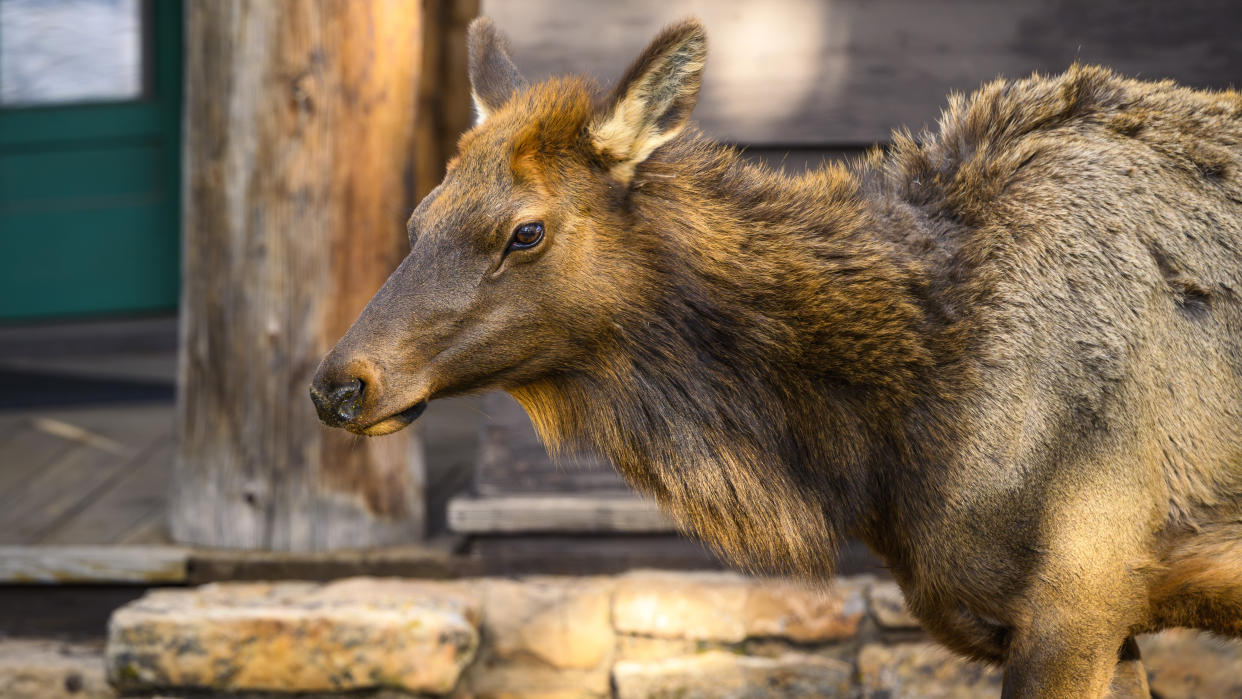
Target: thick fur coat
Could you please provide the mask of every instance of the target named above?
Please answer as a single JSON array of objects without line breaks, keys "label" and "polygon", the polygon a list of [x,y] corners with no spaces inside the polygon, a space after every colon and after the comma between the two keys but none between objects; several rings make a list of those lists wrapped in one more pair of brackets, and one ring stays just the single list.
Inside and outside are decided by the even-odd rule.
[{"label": "thick fur coat", "polygon": [[[583,79],[563,78],[528,87],[513,68],[494,29],[483,20],[472,28],[472,77],[483,122],[465,136],[445,181],[411,217],[412,253],[319,370],[319,397],[350,376],[372,391],[358,417],[335,422],[368,434],[404,427],[400,409],[431,397],[499,386],[518,397],[550,449],[597,449],[689,529],[742,565],[828,577],[841,538],[859,536],[887,561],[916,615],[939,640],[972,657],[1005,663],[1008,696],[1098,696],[1135,656],[1132,635],[1188,625],[1236,637],[1242,628],[1242,95],[1125,79],[1102,68],[1075,66],[1062,75],[990,83],[968,98],[954,95],[936,128],[916,137],[903,133],[856,163],[790,176],[749,163],[687,127],[706,50],[702,28],[692,22],[667,29],[607,96]],[[548,236],[530,250],[506,241],[514,225],[535,219]]]}]

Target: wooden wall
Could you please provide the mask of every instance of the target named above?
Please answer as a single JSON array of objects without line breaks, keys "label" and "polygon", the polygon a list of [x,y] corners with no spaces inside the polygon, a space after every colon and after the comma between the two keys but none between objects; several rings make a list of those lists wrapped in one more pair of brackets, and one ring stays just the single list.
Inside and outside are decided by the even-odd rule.
[{"label": "wooden wall", "polygon": [[531,80],[558,73],[585,73],[613,82],[660,27],[685,16],[698,16],[708,28],[710,55],[696,116],[704,131],[722,140],[753,146],[856,146],[886,141],[891,130],[904,124],[913,130],[935,120],[949,90],[969,91],[995,76],[1022,77],[1034,71],[1060,72],[1075,60],[1108,65],[1124,73],[1149,78],[1172,78],[1198,87],[1227,87],[1242,76],[1242,4],[1232,0],[1185,0],[1178,2],[1119,0],[633,0],[595,4],[570,0],[483,0],[481,7],[509,37],[515,61]]},{"label": "wooden wall", "polygon": [[[509,39],[514,60],[531,81],[562,73],[587,73],[609,86],[662,26],[687,16],[698,16],[709,30],[709,58],[696,118],[706,135],[746,147],[750,157],[797,171],[889,141],[891,130],[904,126],[915,132],[935,121],[950,91],[970,91],[996,76],[1023,77],[1035,72],[1061,72],[1075,61],[1108,65],[1122,73],[1149,79],[1171,78],[1196,87],[1226,88],[1242,77],[1242,2],[1223,0],[1154,1],[1150,0],[763,0],[631,0],[601,4],[564,0],[481,0],[481,13],[492,17]],[[485,423],[476,480],[477,500],[450,507],[450,523],[480,534],[489,515],[498,523],[495,531],[511,531],[510,494],[531,497],[532,522],[542,520],[545,534],[558,529],[555,508],[568,492],[600,500],[597,534],[605,529],[614,495],[627,487],[609,466],[591,458],[555,465],[547,461],[520,406],[498,393],[484,400]],[[497,539],[488,555],[530,545],[540,566],[548,566],[550,550],[577,557],[593,555],[598,543],[571,547],[566,539]],[[607,550],[658,550],[652,539]]]}]

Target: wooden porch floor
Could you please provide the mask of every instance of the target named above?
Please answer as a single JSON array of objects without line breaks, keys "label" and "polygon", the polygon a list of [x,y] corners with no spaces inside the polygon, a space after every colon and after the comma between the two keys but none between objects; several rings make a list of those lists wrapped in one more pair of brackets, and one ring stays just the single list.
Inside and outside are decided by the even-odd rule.
[{"label": "wooden porch floor", "polygon": [[102,405],[0,414],[0,545],[49,545],[168,544],[165,521],[170,468],[173,456],[173,409],[170,403],[130,405]]},{"label": "wooden porch floor", "polygon": [[[172,317],[29,327],[0,327],[0,546],[160,545],[170,543],[166,525],[168,496],[175,445],[173,392],[176,362],[176,321]],[[475,398],[446,400],[420,422],[426,447],[428,518],[431,535],[444,533],[447,501],[471,483],[481,414]]]},{"label": "wooden porch floor", "polygon": [[176,318],[167,317],[0,327],[0,546],[147,545],[169,543],[164,522],[173,451]]}]

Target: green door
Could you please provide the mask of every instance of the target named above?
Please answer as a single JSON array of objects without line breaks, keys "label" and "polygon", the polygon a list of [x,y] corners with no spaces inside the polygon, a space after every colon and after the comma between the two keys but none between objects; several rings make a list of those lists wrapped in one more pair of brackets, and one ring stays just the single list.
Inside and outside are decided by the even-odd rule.
[{"label": "green door", "polygon": [[10,320],[170,310],[176,308],[179,283],[179,230],[182,33],[180,0],[0,0],[0,320]]}]

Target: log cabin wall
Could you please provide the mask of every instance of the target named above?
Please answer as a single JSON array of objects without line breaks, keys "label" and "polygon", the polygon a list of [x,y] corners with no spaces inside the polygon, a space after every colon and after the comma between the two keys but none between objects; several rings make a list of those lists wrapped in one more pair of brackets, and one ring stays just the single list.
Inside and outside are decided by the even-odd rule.
[{"label": "log cabin wall", "polygon": [[[1242,74],[1242,5],[1224,0],[1194,0],[1178,3],[1125,0],[1024,0],[1016,3],[991,0],[633,0],[622,3],[582,3],[569,0],[481,0],[481,13],[491,17],[508,37],[515,62],[531,82],[564,72],[589,74],[608,87],[662,26],[690,15],[703,20],[709,33],[709,57],[695,118],[706,135],[743,147],[749,157],[796,172],[888,142],[893,129],[933,127],[950,91],[969,92],[992,78],[1061,72],[1075,61],[1107,65],[1122,73],[1148,79],[1170,78],[1197,88],[1227,88]],[[476,547],[497,571],[621,568],[631,565],[695,565],[710,560],[701,550],[675,538],[666,520],[635,496],[608,465],[591,458],[552,465],[519,406],[505,395],[493,394],[483,400],[484,423],[473,497],[459,498],[450,505],[449,527],[474,535]],[[844,553],[843,570],[871,565],[859,545]]]}]

